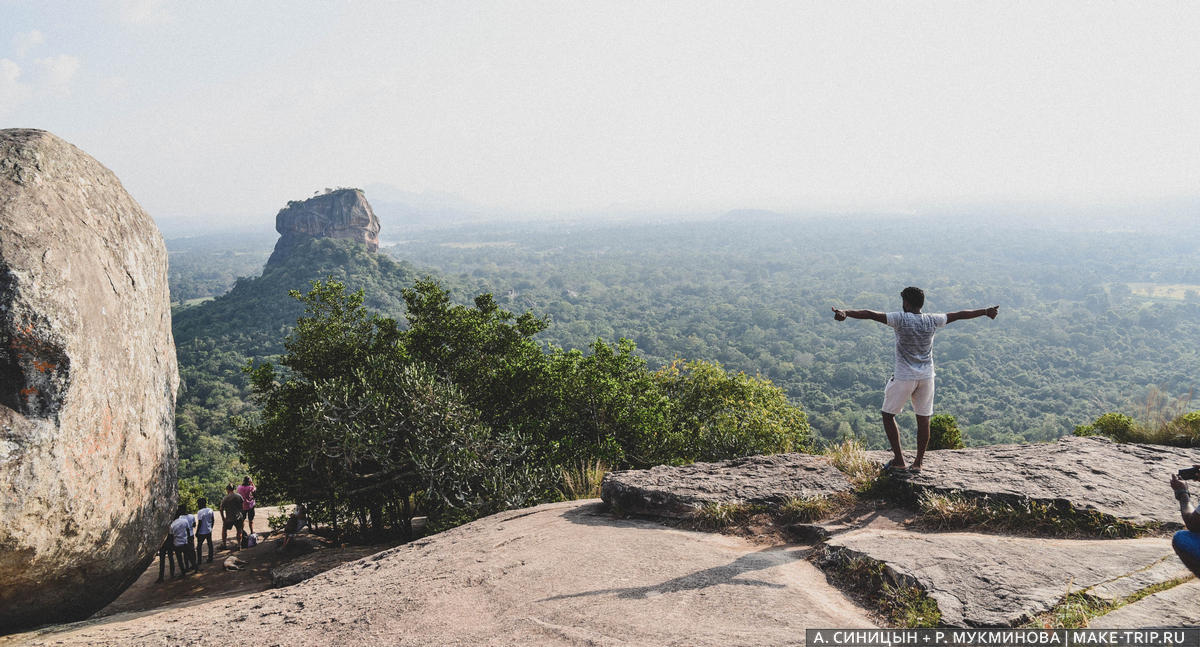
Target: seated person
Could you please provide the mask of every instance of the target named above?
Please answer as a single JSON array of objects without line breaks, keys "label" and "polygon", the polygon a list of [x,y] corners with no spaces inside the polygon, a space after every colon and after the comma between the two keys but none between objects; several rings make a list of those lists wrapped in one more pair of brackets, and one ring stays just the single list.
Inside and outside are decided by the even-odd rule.
[{"label": "seated person", "polygon": [[287,548],[297,534],[307,526],[308,522],[306,515],[306,507],[302,504],[298,504],[290,515],[284,529],[285,536],[283,542],[279,545],[278,550],[283,550]]},{"label": "seated person", "polygon": [[1172,475],[1170,483],[1180,504],[1181,514],[1186,530],[1177,531],[1172,538],[1172,546],[1183,563],[1196,575],[1200,577],[1200,515],[1196,511],[1191,502],[1187,484],[1176,475]]}]

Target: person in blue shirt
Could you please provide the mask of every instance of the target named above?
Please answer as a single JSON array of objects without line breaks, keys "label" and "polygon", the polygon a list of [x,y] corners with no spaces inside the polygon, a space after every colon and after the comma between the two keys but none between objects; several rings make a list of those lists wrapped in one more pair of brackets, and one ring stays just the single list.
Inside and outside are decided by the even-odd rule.
[{"label": "person in blue shirt", "polygon": [[848,318],[873,320],[893,328],[896,339],[894,372],[885,387],[883,405],[881,409],[884,428],[895,457],[888,465],[887,469],[906,469],[895,418],[911,399],[918,424],[916,457],[908,468],[912,471],[920,471],[930,435],[930,422],[933,412],[934,380],[935,375],[932,352],[933,338],[938,329],[954,321],[985,316],[995,320],[1000,306],[938,314],[921,313],[926,298],[922,289],[910,286],[901,291],[902,311],[886,313],[868,310],[844,310],[833,307],[835,321],[843,321]]},{"label": "person in blue shirt", "polygon": [[212,539],[212,532],[214,524],[214,511],[208,507],[206,498],[201,497],[198,501],[197,524],[195,539],[196,564],[198,571],[203,555],[203,546],[207,542],[208,550],[207,563],[212,563],[214,550]]}]

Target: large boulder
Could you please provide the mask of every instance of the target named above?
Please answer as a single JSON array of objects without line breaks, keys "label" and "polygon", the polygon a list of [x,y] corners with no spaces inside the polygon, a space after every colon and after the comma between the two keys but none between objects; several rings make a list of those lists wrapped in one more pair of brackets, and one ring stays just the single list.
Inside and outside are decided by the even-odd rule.
[{"label": "large boulder", "polygon": [[162,541],[176,498],[176,449],[172,422],[178,378],[171,329],[165,247],[156,226],[108,169],[72,145],[42,130],[0,130],[0,633],[24,626],[85,617],[112,600],[146,568]]},{"label": "large boulder", "polygon": [[313,238],[329,238],[354,240],[364,244],[370,252],[378,251],[380,223],[360,189],[340,189],[302,201],[292,201],[276,215],[276,229],[281,235],[271,256],[268,260],[268,266],[280,262],[302,243]]}]

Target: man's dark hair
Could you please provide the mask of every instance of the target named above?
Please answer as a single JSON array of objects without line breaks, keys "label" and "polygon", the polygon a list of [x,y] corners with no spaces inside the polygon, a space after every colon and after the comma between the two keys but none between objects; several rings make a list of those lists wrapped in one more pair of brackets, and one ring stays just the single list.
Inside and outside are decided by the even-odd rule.
[{"label": "man's dark hair", "polygon": [[925,297],[923,290],[916,287],[910,286],[903,289],[901,293],[902,300],[911,306],[918,309],[923,308]]},{"label": "man's dark hair", "polygon": [[198,507],[201,508],[207,507],[207,502],[206,498],[202,497],[198,499]]}]

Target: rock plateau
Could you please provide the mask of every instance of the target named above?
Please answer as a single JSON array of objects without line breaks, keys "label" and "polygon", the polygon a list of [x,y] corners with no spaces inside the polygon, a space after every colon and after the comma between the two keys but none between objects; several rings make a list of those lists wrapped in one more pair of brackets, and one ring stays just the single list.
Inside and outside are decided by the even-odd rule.
[{"label": "rock plateau", "polygon": [[276,264],[288,256],[300,243],[313,238],[330,238],[355,240],[367,246],[368,250],[374,252],[378,250],[380,223],[361,190],[355,189],[339,189],[302,201],[292,201],[276,215],[276,229],[281,235],[269,260],[268,265]]},{"label": "rock plateau", "polygon": [[84,617],[108,603],[145,569],[163,538],[176,496],[174,407],[178,378],[171,328],[165,247],[156,226],[108,169],[72,145],[42,130],[0,130],[0,520],[0,632],[23,626]]}]

